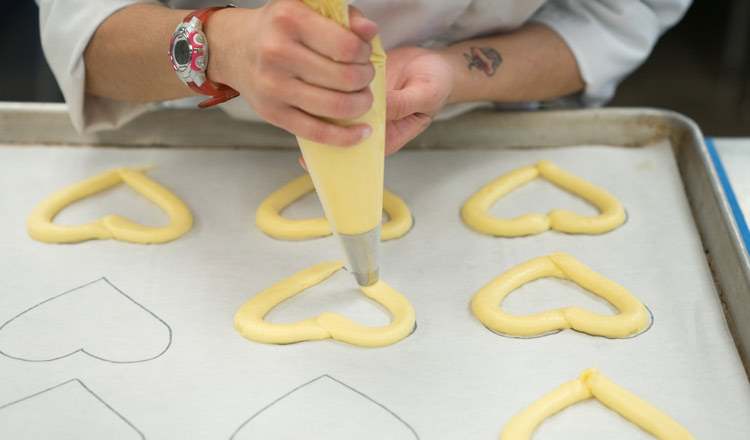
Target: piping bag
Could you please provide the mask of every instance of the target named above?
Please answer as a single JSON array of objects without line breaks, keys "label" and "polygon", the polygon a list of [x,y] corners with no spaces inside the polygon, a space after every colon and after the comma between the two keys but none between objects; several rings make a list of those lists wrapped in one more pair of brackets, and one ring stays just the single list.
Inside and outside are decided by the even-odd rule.
[{"label": "piping bag", "polygon": [[[372,134],[360,143],[349,147],[331,146],[314,142],[297,137],[298,142],[316,190],[332,230],[342,248],[348,270],[352,273],[360,286],[368,286],[378,281],[383,191],[385,129],[385,66],[386,56],[378,35],[372,41],[373,52],[371,58],[376,74],[370,86],[374,99],[373,105],[365,115],[353,120],[328,120],[341,125],[353,125],[365,123],[372,127]],[[337,22],[343,26],[349,28],[348,4],[346,0],[302,0],[320,14]]]}]

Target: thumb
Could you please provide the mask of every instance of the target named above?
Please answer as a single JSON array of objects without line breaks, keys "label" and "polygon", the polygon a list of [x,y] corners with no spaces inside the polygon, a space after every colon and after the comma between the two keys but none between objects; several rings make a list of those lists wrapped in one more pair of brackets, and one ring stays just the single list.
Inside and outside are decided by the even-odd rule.
[{"label": "thumb", "polygon": [[385,152],[386,156],[392,154],[400,149],[407,143],[427,128],[431,121],[430,117],[424,114],[410,115],[401,119],[388,122],[386,129],[386,133]]},{"label": "thumb", "polygon": [[425,113],[429,112],[429,107],[430,99],[427,93],[420,87],[407,83],[403,89],[397,90],[392,90],[387,92],[386,101],[386,119],[390,121],[402,119],[407,116],[417,113]]}]

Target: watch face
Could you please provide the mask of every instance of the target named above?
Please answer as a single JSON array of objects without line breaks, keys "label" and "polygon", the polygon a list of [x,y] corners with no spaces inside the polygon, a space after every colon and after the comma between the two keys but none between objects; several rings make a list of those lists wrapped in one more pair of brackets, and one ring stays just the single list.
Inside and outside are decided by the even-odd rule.
[{"label": "watch face", "polygon": [[170,45],[169,55],[173,68],[181,80],[186,84],[193,83],[199,86],[205,82],[205,73],[208,57],[208,50],[204,35],[201,31],[199,25],[197,29],[193,22],[195,18],[187,23],[181,23],[174,32]]},{"label": "watch face", "polygon": [[181,66],[188,65],[191,59],[191,51],[189,43],[186,39],[178,39],[174,45],[173,53],[174,59],[177,64]]}]

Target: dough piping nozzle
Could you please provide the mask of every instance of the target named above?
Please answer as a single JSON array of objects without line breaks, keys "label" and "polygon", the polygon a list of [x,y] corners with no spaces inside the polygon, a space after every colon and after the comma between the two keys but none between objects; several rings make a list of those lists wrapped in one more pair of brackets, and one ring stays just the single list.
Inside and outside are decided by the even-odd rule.
[{"label": "dough piping nozzle", "polygon": [[379,278],[380,248],[381,238],[381,225],[365,233],[351,235],[345,234],[335,233],[344,253],[347,268],[355,278],[359,286],[368,286],[377,282]]}]

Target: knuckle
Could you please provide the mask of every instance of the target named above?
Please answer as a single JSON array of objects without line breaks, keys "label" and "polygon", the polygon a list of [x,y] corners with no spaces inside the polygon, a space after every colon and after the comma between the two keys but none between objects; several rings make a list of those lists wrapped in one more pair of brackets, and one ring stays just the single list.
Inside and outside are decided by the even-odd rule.
[{"label": "knuckle", "polygon": [[275,95],[278,90],[278,83],[275,77],[271,75],[265,74],[261,74],[256,79],[256,87],[266,95]]},{"label": "knuckle", "polygon": [[370,84],[375,78],[376,73],[375,68],[371,63],[367,63],[365,67],[364,78],[365,83],[363,87]]},{"label": "knuckle", "polygon": [[362,43],[355,37],[345,38],[340,41],[338,45],[338,50],[339,60],[347,62],[351,62],[356,60],[361,51],[361,47]]},{"label": "knuckle", "polygon": [[395,119],[400,119],[407,116],[407,112],[406,103],[403,99],[392,99],[389,103],[392,107],[393,112],[395,116]]},{"label": "knuckle", "polygon": [[372,93],[368,90],[362,92],[346,94],[335,98],[332,102],[332,116],[337,118],[348,119],[356,118],[362,116],[371,108],[373,101]]},{"label": "knuckle", "polygon": [[361,97],[359,101],[358,110],[357,108],[359,114],[356,116],[360,116],[366,113],[372,106],[374,102],[374,98],[373,95],[369,89],[368,89],[363,92]]},{"label": "knuckle", "polygon": [[333,117],[341,118],[345,118],[356,117],[352,115],[354,108],[354,104],[352,98],[345,94],[341,94],[332,99],[331,104],[331,111]]},{"label": "knuckle", "polygon": [[263,39],[259,44],[259,51],[260,49],[259,57],[262,62],[273,63],[278,62],[284,58],[285,49],[285,45],[273,38],[269,38],[267,39]]},{"label": "knuckle", "polygon": [[369,82],[367,79],[367,71],[363,67],[350,65],[345,67],[342,72],[341,85],[347,91],[356,91],[366,86]]},{"label": "knuckle", "polygon": [[330,135],[331,129],[327,124],[320,122],[322,123],[313,124],[309,131],[309,135],[308,139],[315,142],[322,143],[328,143],[330,139]]},{"label": "knuckle", "polygon": [[277,28],[285,30],[293,30],[299,25],[299,10],[290,2],[282,2],[277,4],[277,6],[272,9],[270,13],[270,22]]}]

